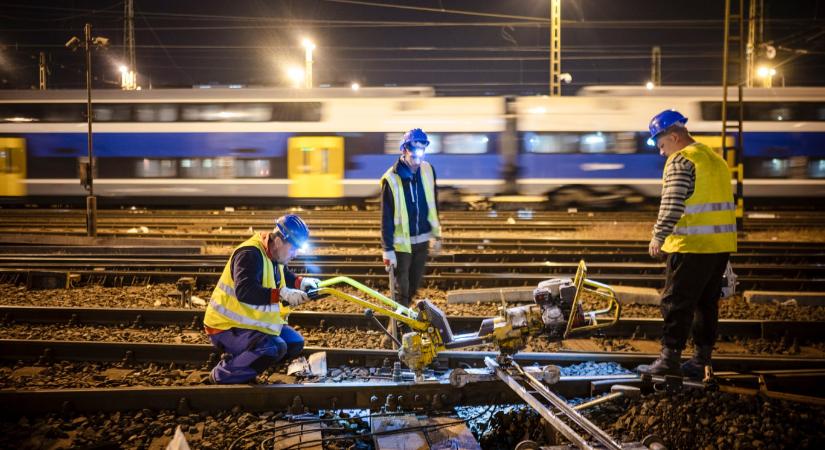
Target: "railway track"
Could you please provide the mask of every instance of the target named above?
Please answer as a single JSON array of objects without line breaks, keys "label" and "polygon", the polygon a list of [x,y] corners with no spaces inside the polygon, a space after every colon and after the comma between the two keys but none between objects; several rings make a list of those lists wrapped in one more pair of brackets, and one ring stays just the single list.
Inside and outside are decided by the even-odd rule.
[{"label": "railway track", "polygon": [[[202,327],[204,311],[191,309],[73,308],[26,306],[0,306],[0,324],[26,324],[106,326],[127,326],[132,328],[174,326],[199,332]],[[816,321],[744,320],[722,319],[719,323],[718,334],[725,337],[764,339],[798,339],[808,341],[825,340],[825,323]],[[302,311],[290,313],[290,325],[305,328],[344,328],[365,330],[375,328],[374,322],[363,314]],[[608,338],[628,338],[632,336],[651,338],[661,337],[662,320],[649,318],[623,318],[615,325],[603,330],[597,336]],[[449,318],[451,329],[457,333],[477,332],[484,317],[476,316],[454,316]],[[386,317],[378,316],[382,322],[386,327]]]},{"label": "railway track", "polygon": [[[166,265],[161,267],[157,264],[141,265],[133,262],[122,264],[60,264],[53,261],[28,264],[13,262],[0,269],[0,282],[55,287],[67,286],[73,278],[79,283],[112,286],[143,285],[149,283],[173,283],[184,277],[194,278],[199,289],[206,289],[217,281],[223,267],[222,263],[203,263]],[[430,263],[423,282],[425,286],[447,290],[492,287],[513,287],[533,285],[555,276],[571,276],[575,271],[576,263],[515,263],[504,265],[497,263]],[[752,265],[737,266],[738,290],[825,291],[825,271],[820,264],[801,265],[776,264]],[[609,284],[648,287],[661,287],[663,268],[660,263],[639,264],[628,263],[588,263],[590,277]],[[320,278],[343,276],[355,278],[375,288],[386,288],[387,278],[380,263],[344,262],[327,263],[313,262],[302,265],[293,263],[292,268],[300,273],[309,273]]]},{"label": "railway track", "polygon": [[[520,211],[499,212],[495,211],[441,211],[442,223],[445,228],[484,231],[506,230],[541,231],[564,230],[601,223],[624,222],[655,222],[656,212],[550,212],[524,209]],[[271,227],[272,218],[284,214],[285,210],[226,211],[206,210],[199,211],[185,210],[138,210],[132,211],[100,210],[99,227],[132,227],[136,224],[168,229],[189,228],[208,225],[232,228]],[[322,229],[352,229],[375,230],[380,222],[380,211],[323,210],[299,212],[313,226]],[[42,210],[10,210],[0,211],[0,227],[32,223],[45,226],[63,226],[84,227],[85,210]],[[825,216],[820,212],[791,212],[746,212],[744,224],[745,231],[808,227],[818,227],[825,222]]]},{"label": "railway track", "polygon": [[[22,406],[5,410],[7,415],[34,414],[58,410],[103,411],[150,408],[175,409],[227,409],[239,403],[252,410],[287,409],[306,406],[313,409],[336,408],[378,408],[395,401],[395,407],[441,409],[459,405],[472,405],[510,402],[514,400],[503,383],[493,382],[474,383],[460,388],[449,385],[449,369],[484,366],[484,358],[496,356],[491,352],[442,352],[436,364],[436,369],[423,384],[392,380],[391,362],[397,358],[392,350],[357,350],[322,348],[306,348],[305,353],[325,352],[328,367],[353,367],[375,376],[343,383],[269,385],[263,386],[204,386],[199,381],[218,358],[210,345],[196,345],[0,340],[0,361],[17,364],[18,373],[40,374],[43,369],[62,361],[77,362],[96,367],[100,375],[90,374],[100,380],[117,377],[124,378],[147,369],[144,364],[175,365],[173,370],[190,380],[183,386],[156,387],[32,389],[0,390],[0,401]],[[800,371],[821,380],[825,359],[783,357],[719,356],[713,360],[718,371]],[[533,364],[567,366],[579,364],[616,363],[626,368],[651,360],[654,354],[588,353],[518,353],[514,359],[524,367]],[[608,389],[611,383],[639,383],[638,377],[628,372],[609,375],[568,377],[556,386],[561,396],[586,397]],[[87,368],[83,376],[90,376]]]}]

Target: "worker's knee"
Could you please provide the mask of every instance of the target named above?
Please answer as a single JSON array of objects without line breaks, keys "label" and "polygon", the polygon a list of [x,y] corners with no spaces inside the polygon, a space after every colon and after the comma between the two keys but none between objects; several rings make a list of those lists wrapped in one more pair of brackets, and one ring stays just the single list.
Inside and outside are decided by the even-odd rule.
[{"label": "worker's knee", "polygon": [[300,339],[286,343],[286,347],[285,356],[287,359],[291,359],[295,358],[300,355],[304,347],[305,343],[304,339],[301,337]]}]

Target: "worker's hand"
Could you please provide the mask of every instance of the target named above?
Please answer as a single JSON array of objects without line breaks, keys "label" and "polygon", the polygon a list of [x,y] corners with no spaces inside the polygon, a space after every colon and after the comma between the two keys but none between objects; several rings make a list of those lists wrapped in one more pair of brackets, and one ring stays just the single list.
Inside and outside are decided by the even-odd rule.
[{"label": "worker's hand", "polygon": [[438,238],[434,238],[431,243],[430,250],[430,254],[434,256],[439,256],[442,252],[442,240],[439,236]]},{"label": "worker's hand", "polygon": [[307,292],[310,290],[318,289],[320,281],[319,279],[310,277],[304,277],[301,279],[300,288],[301,290]]},{"label": "worker's hand", "polygon": [[304,291],[297,289],[293,289],[286,287],[282,287],[279,291],[279,297],[281,301],[291,307],[296,307],[310,300],[306,293]]},{"label": "worker's hand", "polygon": [[392,270],[397,266],[397,262],[396,255],[394,251],[383,251],[383,260],[384,264],[388,271]]},{"label": "worker's hand", "polygon": [[661,251],[661,243],[654,238],[650,240],[649,247],[649,254],[652,258],[657,259],[662,259],[667,255]]}]

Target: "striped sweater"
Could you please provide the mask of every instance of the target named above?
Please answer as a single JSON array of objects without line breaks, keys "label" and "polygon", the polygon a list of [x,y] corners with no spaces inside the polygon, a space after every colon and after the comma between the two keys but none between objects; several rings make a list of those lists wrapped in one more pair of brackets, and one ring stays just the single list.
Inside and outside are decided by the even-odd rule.
[{"label": "striped sweater", "polygon": [[685,209],[685,202],[693,193],[695,185],[695,167],[693,163],[678,153],[666,168],[657,222],[653,229],[653,239],[660,244],[672,233],[675,226],[684,213]]}]

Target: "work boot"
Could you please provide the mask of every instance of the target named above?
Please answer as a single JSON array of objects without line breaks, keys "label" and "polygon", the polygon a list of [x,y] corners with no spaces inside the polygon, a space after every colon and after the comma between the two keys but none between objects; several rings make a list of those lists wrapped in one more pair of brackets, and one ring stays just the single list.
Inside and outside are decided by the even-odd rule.
[{"label": "work boot", "polygon": [[685,376],[690,378],[699,379],[704,378],[705,372],[705,366],[711,365],[711,357],[713,346],[697,346],[694,347],[694,353],[692,357],[681,365],[681,369]]},{"label": "work boot", "polygon": [[660,355],[651,365],[640,365],[635,370],[641,374],[658,375],[672,375],[681,376],[682,374],[680,367],[681,357],[681,350],[677,350],[666,347],[663,347]]}]

